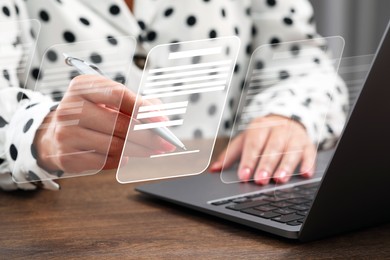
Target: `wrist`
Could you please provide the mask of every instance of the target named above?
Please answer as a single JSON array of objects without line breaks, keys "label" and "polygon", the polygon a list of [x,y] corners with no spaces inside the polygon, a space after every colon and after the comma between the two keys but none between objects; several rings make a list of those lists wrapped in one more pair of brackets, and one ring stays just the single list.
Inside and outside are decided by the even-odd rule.
[{"label": "wrist", "polygon": [[55,157],[52,156],[54,151],[53,146],[53,134],[52,134],[55,129],[51,125],[52,120],[53,116],[51,111],[45,118],[40,127],[37,131],[33,142],[33,146],[35,149],[36,154],[36,158],[38,166],[45,170],[49,172],[54,172],[60,170],[54,160]]}]

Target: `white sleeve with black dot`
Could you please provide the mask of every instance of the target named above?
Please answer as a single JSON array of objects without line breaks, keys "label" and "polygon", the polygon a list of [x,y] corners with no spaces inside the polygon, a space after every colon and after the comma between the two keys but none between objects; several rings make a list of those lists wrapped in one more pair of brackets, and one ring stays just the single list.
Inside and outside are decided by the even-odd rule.
[{"label": "white sleeve with black dot", "polygon": [[[257,32],[252,43],[255,47],[266,43],[271,44],[263,58],[257,61],[259,68],[278,67],[279,71],[274,70],[272,77],[279,78],[278,83],[262,92],[253,101],[263,108],[261,114],[256,116],[264,116],[270,114],[282,115],[298,121],[304,125],[313,141],[320,144],[320,148],[325,148],[333,146],[340,135],[346,118],[346,111],[342,110],[348,103],[348,92],[344,83],[339,76],[335,73],[327,55],[321,48],[323,41],[317,41],[317,48],[313,48],[311,40],[309,49],[303,40],[318,37],[314,22],[312,5],[306,0],[287,1],[273,0],[265,0],[261,1],[252,1],[252,8],[253,24],[252,33]],[[291,59],[283,61],[286,68],[272,59],[272,53],[278,51],[290,52]],[[296,45],[292,43],[290,49],[285,50],[280,43],[296,41]],[[300,64],[307,64],[312,63],[310,71],[302,71]],[[314,103],[319,105],[314,107]]]},{"label": "white sleeve with black dot", "polygon": [[[6,89],[0,89],[0,144],[1,148],[0,153],[0,187],[6,190],[10,190],[18,188],[28,190],[35,189],[41,187],[48,189],[55,190],[59,190],[59,185],[51,180],[43,181],[45,179],[50,179],[55,178],[37,165],[37,160],[36,151],[33,144],[35,133],[48,113],[50,112],[50,108],[56,104],[51,99],[40,94],[32,91],[15,88],[8,88]],[[15,184],[12,180],[16,180]]]}]

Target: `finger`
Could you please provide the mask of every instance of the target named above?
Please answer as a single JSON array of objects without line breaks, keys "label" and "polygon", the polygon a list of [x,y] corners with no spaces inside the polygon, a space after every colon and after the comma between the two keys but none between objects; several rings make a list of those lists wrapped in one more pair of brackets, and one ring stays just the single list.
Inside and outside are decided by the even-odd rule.
[{"label": "finger", "polygon": [[165,150],[161,150],[155,149],[155,150],[139,145],[135,143],[127,142],[123,152],[123,156],[132,157],[149,157],[153,155],[156,155],[164,153],[170,151]]},{"label": "finger", "polygon": [[303,152],[303,154],[301,166],[300,168],[301,176],[308,178],[312,177],[313,176],[315,172],[316,163],[316,156],[317,152],[315,147],[311,142],[310,144],[306,146]]},{"label": "finger", "polygon": [[224,151],[219,155],[217,159],[212,165],[209,170],[212,172],[222,171],[222,167],[228,168],[232,166],[234,162],[238,160],[240,158],[242,151],[244,140],[244,134],[240,134],[229,143],[228,147],[224,149]]},{"label": "finger", "polygon": [[[90,102],[84,102],[83,112],[80,121],[80,125],[86,128],[106,134],[118,137],[122,139],[126,139],[139,145],[152,150],[167,151],[173,151],[176,147],[149,130],[132,131],[127,136],[127,132],[129,128],[130,121],[130,117],[124,114],[111,109],[107,109],[106,107],[98,106]],[[138,122],[137,120],[133,119],[134,123]]]},{"label": "finger", "polygon": [[112,134],[114,131],[114,127],[118,117],[122,115],[119,120],[126,122],[120,124],[126,129],[119,133],[120,137],[125,137],[129,120],[129,117],[112,109],[109,109],[103,106],[94,104],[94,103],[84,100],[77,99],[78,101],[73,100],[71,101],[68,100],[60,103],[60,104],[53,115],[57,124],[61,125],[65,124],[78,125],[78,126],[98,131],[102,133],[108,134]]},{"label": "finger", "polygon": [[67,154],[58,155],[57,160],[58,160],[58,164],[61,170],[68,174],[77,175],[93,174],[103,169],[108,156],[93,152],[73,150],[74,151]]},{"label": "finger", "polygon": [[286,135],[285,131],[281,130],[274,130],[270,134],[265,148],[263,153],[260,158],[260,160],[255,173],[254,179],[257,184],[264,185],[268,184],[270,179],[282,157],[283,152],[286,144],[285,135]]},{"label": "finger", "polygon": [[142,104],[143,102],[142,98],[131,91],[121,84],[115,81],[110,80],[102,76],[94,75],[82,75],[76,77],[71,81],[70,86],[65,96],[77,96],[84,99],[96,104],[102,104],[112,108],[118,108],[121,112],[131,116],[135,103]]},{"label": "finger", "polygon": [[246,131],[242,152],[242,154],[238,171],[238,175],[241,181],[245,181],[249,180],[253,174],[257,163],[259,159],[259,155],[263,150],[270,132],[269,128],[265,128],[260,130],[258,129],[251,129]]},{"label": "finger", "polygon": [[280,163],[277,170],[275,172],[273,178],[276,183],[284,183],[288,182],[297,166],[301,160],[302,158],[303,151],[303,147],[302,143],[304,143],[305,142],[297,138],[293,138],[292,140],[287,147],[284,154],[283,155]]}]

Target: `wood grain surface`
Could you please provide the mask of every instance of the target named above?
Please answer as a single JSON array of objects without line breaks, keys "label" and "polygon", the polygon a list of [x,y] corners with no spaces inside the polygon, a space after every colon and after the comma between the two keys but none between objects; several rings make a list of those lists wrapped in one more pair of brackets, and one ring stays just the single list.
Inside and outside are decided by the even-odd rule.
[{"label": "wood grain surface", "polygon": [[347,259],[354,258],[379,259],[390,258],[390,224],[372,228],[306,244],[285,240],[236,224],[157,200],[148,198],[134,191],[135,184],[122,185],[117,182],[113,173],[106,172],[95,175],[61,180],[62,190],[57,192],[43,190],[35,192],[0,192],[0,259],[13,259],[17,258],[30,259],[119,259],[180,259],[184,258],[213,259],[297,259],[330,258]]}]

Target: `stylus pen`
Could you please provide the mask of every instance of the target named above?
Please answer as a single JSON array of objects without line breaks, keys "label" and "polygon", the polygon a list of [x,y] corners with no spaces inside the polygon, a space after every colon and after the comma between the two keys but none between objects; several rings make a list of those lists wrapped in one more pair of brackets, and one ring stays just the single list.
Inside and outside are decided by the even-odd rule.
[{"label": "stylus pen", "polygon": [[[71,57],[65,53],[63,53],[63,54],[65,58],[65,63],[76,68],[81,74],[98,75],[106,76],[96,65],[92,64],[80,59],[73,57]],[[183,150],[187,150],[184,144],[166,127],[160,127],[158,128],[152,128],[151,130],[164,139],[170,143]]]}]

